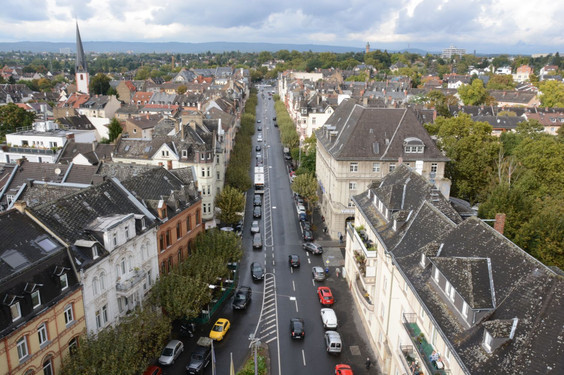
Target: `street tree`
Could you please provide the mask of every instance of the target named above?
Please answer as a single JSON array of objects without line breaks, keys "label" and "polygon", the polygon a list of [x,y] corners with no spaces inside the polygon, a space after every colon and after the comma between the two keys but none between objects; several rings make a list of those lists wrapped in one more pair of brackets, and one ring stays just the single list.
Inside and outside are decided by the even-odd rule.
[{"label": "street tree", "polygon": [[468,114],[462,113],[456,117],[448,118],[438,117],[434,123],[426,125],[427,130],[438,137],[438,145],[451,160],[447,164],[446,169],[447,175],[453,182],[453,195],[468,200],[473,203],[477,201],[480,194],[489,182],[498,153],[499,145],[497,138],[491,135],[492,127],[486,122],[474,122]]},{"label": "street tree", "polygon": [[219,219],[222,223],[230,225],[234,224],[240,221],[242,217],[241,212],[244,212],[245,202],[245,196],[241,191],[231,186],[225,186],[221,193],[216,197],[216,207],[220,209],[218,216]]},{"label": "street tree", "polygon": [[122,133],[123,129],[118,119],[117,118],[113,118],[108,126],[108,130],[109,142],[112,142],[117,139],[120,134]]},{"label": "street tree", "polygon": [[156,309],[145,308],[144,310],[137,310],[132,314],[124,318],[119,325],[107,327],[96,335],[86,335],[81,337],[77,346],[72,349],[72,355],[67,355],[64,359],[60,375],[72,375],[76,374],[89,375],[103,374],[126,375],[133,375],[142,373],[158,354],[169,338],[171,327],[169,319]]},{"label": "street tree", "polygon": [[541,106],[545,107],[549,107],[560,108],[564,107],[564,82],[561,82],[553,80],[544,81],[539,84],[539,88],[542,94],[540,96]]},{"label": "street tree", "polygon": [[308,203],[308,205],[316,203],[318,199],[317,192],[317,181],[314,174],[310,173],[304,173],[295,177],[292,183],[291,187],[294,192],[302,196]]},{"label": "street tree", "polygon": [[486,90],[483,85],[483,81],[477,79],[472,81],[471,85],[463,85],[458,89],[458,93],[460,97],[465,105],[478,105],[483,104],[486,102],[488,95]]},{"label": "street tree", "polygon": [[31,126],[35,118],[35,114],[31,112],[19,107],[15,103],[10,103],[6,105],[0,106],[0,140],[4,142],[6,134],[14,132],[17,128]]}]

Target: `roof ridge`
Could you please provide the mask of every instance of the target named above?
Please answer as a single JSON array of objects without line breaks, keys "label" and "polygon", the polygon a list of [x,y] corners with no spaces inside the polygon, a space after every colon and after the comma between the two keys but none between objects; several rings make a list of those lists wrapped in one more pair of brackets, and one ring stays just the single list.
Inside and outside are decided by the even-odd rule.
[{"label": "roof ridge", "polygon": [[396,134],[397,134],[398,130],[403,122],[404,119],[407,113],[408,109],[406,108],[404,111],[404,113],[401,118],[386,148],[381,158],[384,158],[386,155],[393,141]]}]

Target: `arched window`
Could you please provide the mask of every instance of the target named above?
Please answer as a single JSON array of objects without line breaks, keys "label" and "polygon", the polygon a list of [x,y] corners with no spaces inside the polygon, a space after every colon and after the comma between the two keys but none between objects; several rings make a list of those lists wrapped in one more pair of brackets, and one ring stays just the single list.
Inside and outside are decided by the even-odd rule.
[{"label": "arched window", "polygon": [[68,344],[69,352],[71,356],[75,354],[78,347],[78,339],[79,338],[75,337],[71,339]]},{"label": "arched window", "polygon": [[102,271],[102,273],[100,275],[100,290],[101,292],[105,291],[106,287],[105,289],[106,279],[106,275],[104,271]]},{"label": "arched window", "polygon": [[99,281],[98,277],[94,277],[94,278],[92,282],[92,288],[94,296],[97,296],[99,293]]},{"label": "arched window", "polygon": [[46,357],[43,362],[43,375],[52,375],[54,374],[52,362],[52,356],[50,355]]}]

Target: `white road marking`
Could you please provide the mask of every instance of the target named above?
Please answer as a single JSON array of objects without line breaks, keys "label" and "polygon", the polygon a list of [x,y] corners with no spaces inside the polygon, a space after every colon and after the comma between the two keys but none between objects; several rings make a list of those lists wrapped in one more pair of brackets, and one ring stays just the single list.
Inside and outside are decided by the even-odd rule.
[{"label": "white road marking", "polygon": [[290,267],[291,273],[292,275],[293,273],[293,267]]},{"label": "white road marking", "polygon": [[296,312],[299,312],[297,301],[297,298],[295,301]]},{"label": "white road marking", "polygon": [[292,283],[293,291],[297,290],[295,288],[295,284],[294,280],[292,280]]},{"label": "white road marking", "polygon": [[315,288],[315,281],[316,280],[312,279],[312,283]]},{"label": "white road marking", "polygon": [[302,353],[304,368],[306,365],[305,352],[303,348],[302,350]]},{"label": "white road marking", "polygon": [[308,261],[308,264],[311,264],[311,260],[308,256],[308,260],[307,258]]}]

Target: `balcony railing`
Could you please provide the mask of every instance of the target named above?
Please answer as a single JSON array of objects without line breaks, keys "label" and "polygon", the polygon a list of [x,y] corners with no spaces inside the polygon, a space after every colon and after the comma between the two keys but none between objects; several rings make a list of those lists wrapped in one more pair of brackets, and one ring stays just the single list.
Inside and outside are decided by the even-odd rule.
[{"label": "balcony railing", "polygon": [[366,258],[377,258],[377,253],[375,245],[372,241],[368,239],[366,232],[361,233],[349,222],[347,225],[347,232],[349,236],[352,240],[354,250],[362,250]]},{"label": "balcony railing", "polygon": [[355,291],[357,295],[359,300],[361,301],[365,308],[366,308],[370,311],[374,311],[374,306],[370,298],[369,294],[368,294],[363,286],[359,276],[356,277],[353,288]]},{"label": "balcony railing", "polygon": [[8,147],[6,151],[6,152],[15,153],[28,154],[49,155],[55,155],[56,153],[57,152],[52,149],[45,148],[45,149],[40,148],[22,147]]},{"label": "balcony railing", "polygon": [[116,284],[116,290],[122,294],[126,294],[130,291],[141,282],[144,280],[146,273],[140,270],[135,270],[132,276],[125,280],[119,280]]},{"label": "balcony railing", "polygon": [[[446,375],[450,374],[450,370],[444,368],[444,362],[440,360],[434,361],[431,360],[431,356],[435,350],[433,346],[427,340],[417,323],[417,314],[403,314],[402,321],[405,328],[413,344],[414,350],[409,355],[410,359],[406,354],[404,357],[409,366],[408,370],[409,370],[411,374],[427,374],[436,375],[434,374]],[[403,349],[407,347],[402,345],[402,353],[404,353]],[[411,354],[417,354],[417,358]]]}]

